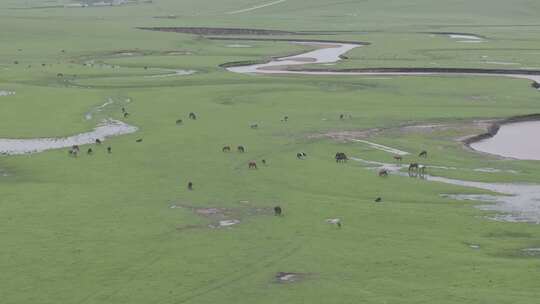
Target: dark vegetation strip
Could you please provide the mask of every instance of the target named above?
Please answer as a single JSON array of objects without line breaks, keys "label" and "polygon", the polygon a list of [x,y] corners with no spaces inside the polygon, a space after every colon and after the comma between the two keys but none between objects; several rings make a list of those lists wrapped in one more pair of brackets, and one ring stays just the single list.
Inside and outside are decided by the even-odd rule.
[{"label": "dark vegetation strip", "polygon": [[201,35],[302,35],[298,32],[285,31],[277,30],[257,29],[245,28],[221,28],[199,27],[138,27],[137,29],[156,31],[169,32],[183,33]]},{"label": "dark vegetation strip", "polygon": [[366,45],[370,45],[370,43],[366,42],[335,40],[311,39],[302,39],[280,38],[251,38],[239,37],[241,38],[235,37],[206,37],[207,39],[212,40],[227,40],[250,41],[259,41],[282,42],[303,42],[310,43],[308,42],[319,43],[330,43],[347,44]]},{"label": "dark vegetation strip", "polygon": [[[339,69],[325,69],[317,68],[315,69],[303,70],[307,72],[322,72],[365,73],[417,73],[450,74],[471,74],[516,75],[540,75],[540,70],[526,70],[504,69],[493,69],[471,68],[361,68]],[[297,70],[291,69],[291,71],[299,71]]]}]

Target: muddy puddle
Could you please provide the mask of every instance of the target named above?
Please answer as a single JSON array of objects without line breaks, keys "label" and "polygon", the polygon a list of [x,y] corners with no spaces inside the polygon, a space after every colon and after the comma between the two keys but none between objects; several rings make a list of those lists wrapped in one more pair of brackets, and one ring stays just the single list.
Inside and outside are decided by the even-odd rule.
[{"label": "muddy puddle", "polygon": [[11,96],[17,94],[14,91],[0,90],[0,97],[5,96]]},{"label": "muddy puddle", "polygon": [[86,120],[90,120],[94,118],[96,116],[107,111],[114,106],[121,107],[127,106],[131,102],[131,98],[127,97],[107,97],[104,103],[98,106],[93,108],[84,115],[84,116]]},{"label": "muddy puddle", "polygon": [[283,284],[294,283],[302,281],[313,275],[313,274],[306,273],[284,272],[279,272],[274,275],[275,282]]},{"label": "muddy puddle", "polygon": [[145,78],[162,78],[178,76],[187,76],[195,74],[197,72],[194,70],[185,70],[182,69],[178,70],[162,70],[167,73],[161,74],[160,74],[145,76]]},{"label": "muddy puddle", "polygon": [[510,158],[522,160],[540,160],[540,141],[536,139],[540,133],[540,121],[528,121],[524,122],[519,122],[502,125],[494,136],[470,144],[470,147],[478,151]]},{"label": "muddy puddle", "polygon": [[[540,224],[540,185],[530,184],[490,183],[461,180],[423,174],[425,175],[416,175],[412,178],[420,178],[426,181],[439,182],[459,186],[469,187],[493,192],[499,194],[451,194],[442,194],[443,196],[458,200],[466,200],[487,203],[475,206],[479,209],[494,212],[488,217],[494,220],[513,222],[522,222]],[[360,162],[366,165],[368,169],[376,170],[383,169],[388,170],[391,174],[403,177],[409,177],[407,170],[407,165],[393,164],[366,160],[358,158],[351,158],[352,160]],[[427,165],[427,173],[431,166]],[[435,168],[443,169],[444,167],[439,166]]]},{"label": "muddy puddle", "polygon": [[49,138],[19,139],[0,139],[0,154],[5,155],[17,155],[42,152],[48,150],[65,148],[77,145],[94,144],[97,138],[103,141],[110,137],[128,134],[136,132],[138,128],[116,120],[109,119],[104,121],[97,126],[93,131],[82,133],[67,137]]}]

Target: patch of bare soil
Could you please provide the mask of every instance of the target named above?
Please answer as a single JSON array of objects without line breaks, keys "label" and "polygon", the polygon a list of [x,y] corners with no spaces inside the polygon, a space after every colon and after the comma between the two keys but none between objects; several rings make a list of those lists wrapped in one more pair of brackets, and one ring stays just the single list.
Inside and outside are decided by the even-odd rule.
[{"label": "patch of bare soil", "polygon": [[375,135],[383,130],[379,129],[372,129],[353,131],[331,131],[324,133],[320,133],[307,135],[309,139],[314,139],[329,138],[336,141],[341,142],[347,142],[351,141],[355,139],[365,139]]},{"label": "patch of bare soil", "polygon": [[498,120],[477,120],[458,122],[439,123],[435,122],[429,123],[413,122],[409,122],[403,125],[385,128],[377,128],[361,130],[330,131],[323,133],[309,134],[308,139],[314,139],[329,138],[339,142],[349,142],[361,139],[365,139],[387,133],[399,134],[403,135],[410,134],[426,134],[439,133],[449,131],[457,131],[466,135],[457,139],[459,141],[463,141],[481,132],[485,132]]},{"label": "patch of bare soil", "polygon": [[265,215],[273,215],[273,208],[269,207],[263,207],[245,206],[234,208],[201,207],[197,207],[183,204],[172,204],[169,208],[174,209],[178,208],[190,210],[197,216],[207,219],[210,223],[206,225],[193,225],[181,226],[176,229],[183,230],[197,228],[206,228],[217,229],[231,227],[240,224],[246,217]]}]

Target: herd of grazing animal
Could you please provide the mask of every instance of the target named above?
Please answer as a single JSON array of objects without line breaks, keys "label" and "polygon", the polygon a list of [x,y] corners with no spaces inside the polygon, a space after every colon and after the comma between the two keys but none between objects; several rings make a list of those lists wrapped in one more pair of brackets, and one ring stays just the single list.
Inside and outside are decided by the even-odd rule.
[{"label": "herd of grazing animal", "polygon": [[[424,175],[425,173],[426,166],[418,163],[411,163],[408,168],[409,175]],[[341,152],[337,152],[334,157],[337,163],[345,163],[349,159],[345,153]],[[77,157],[80,152],[80,147],[77,145],[73,145],[69,150],[69,154],[74,157]],[[390,173],[388,169],[383,168],[378,171],[378,175],[381,177],[387,177]],[[274,216],[283,216],[283,210],[279,205],[274,208]],[[258,169],[257,162],[251,159],[248,163],[248,169]],[[298,152],[296,155],[297,159],[301,160],[305,160],[308,155],[304,152]],[[333,219],[331,220],[327,220],[329,223],[334,224],[341,229],[341,220],[337,219]],[[238,153],[243,153],[247,152],[246,148],[239,144],[236,148]],[[428,152],[424,150],[419,153],[418,158],[427,158]],[[222,147],[222,152],[231,152],[232,150],[231,146],[227,145]],[[403,157],[400,155],[394,155],[393,159],[401,164]],[[192,112],[187,116],[191,120],[197,120],[197,115]],[[189,181],[187,185],[188,190],[193,191],[194,187],[193,182]],[[125,108],[122,108],[123,117],[127,118],[129,114]],[[87,155],[92,155],[95,151],[90,147],[87,151]],[[95,139],[95,145],[101,145],[103,140],[99,139]],[[108,146],[106,149],[108,154],[112,153],[112,147]],[[177,125],[183,124],[182,118],[175,121]],[[253,129],[258,129],[258,124],[253,124],[249,127]],[[374,202],[382,202],[382,197],[377,197]],[[267,166],[267,161],[262,158],[262,164]],[[140,144],[144,139],[140,138],[135,141]],[[288,121],[288,116],[286,116],[281,120],[285,122]],[[344,114],[340,115],[340,119],[344,119]]]}]

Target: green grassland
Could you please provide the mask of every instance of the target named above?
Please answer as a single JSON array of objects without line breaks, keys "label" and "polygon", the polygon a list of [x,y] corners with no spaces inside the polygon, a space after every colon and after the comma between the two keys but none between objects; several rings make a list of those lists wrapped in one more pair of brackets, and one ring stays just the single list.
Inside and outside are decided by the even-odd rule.
[{"label": "green grassland", "polygon": [[[113,154],[98,146],[94,155],[69,158],[65,149],[24,156],[0,157],[0,303],[133,303],[539,303],[540,258],[523,254],[522,249],[540,247],[540,228],[536,225],[491,221],[470,202],[449,200],[439,194],[483,193],[479,190],[396,176],[381,178],[358,162],[337,165],[332,156],[339,151],[368,160],[391,162],[391,155],[359,143],[345,143],[314,135],[334,131],[385,129],[368,140],[415,153],[430,150],[429,164],[465,168],[493,168],[518,172],[482,173],[469,170],[433,170],[433,174],[462,179],[495,182],[539,182],[539,162],[509,160],[473,153],[455,139],[481,131],[471,121],[540,112],[540,93],[530,88],[530,81],[497,77],[355,77],[251,76],[229,73],[218,65],[228,62],[255,61],[297,53],[310,47],[283,42],[221,41],[191,35],[140,30],[136,27],[173,26],[241,27],[298,31],[343,31],[335,33],[284,37],[371,42],[355,50],[333,68],[396,67],[540,68],[540,1],[473,0],[469,1],[397,0],[380,1],[292,0],[244,13],[228,13],[272,1],[224,0],[164,0],[110,7],[62,8],[68,1],[0,1],[0,90],[16,91],[14,96],[0,96],[0,138],[60,137],[90,130],[107,117],[123,120],[120,108],[125,105],[132,115],[125,122],[141,128],[137,133],[109,139]],[[210,220],[184,208],[169,208],[173,205],[231,208],[242,223],[226,229],[207,229]],[[427,133],[401,131],[403,124],[452,123],[463,127]],[[428,32],[466,32],[486,37],[485,43],[464,43]],[[306,273],[303,281],[286,284],[275,282],[277,272]],[[250,209],[283,206],[285,216],[280,218],[265,214],[252,215]],[[131,100],[130,104],[114,103],[88,121],[84,114],[109,100]],[[192,76],[147,77],[168,72],[163,69],[196,70]],[[247,154],[220,152],[223,145],[246,145]],[[269,161],[257,170],[247,170],[248,160]],[[342,218],[342,230],[325,223],[327,218]],[[519,63],[511,66],[494,66],[486,61]],[[302,150],[309,156],[302,162],[294,156]],[[186,120],[190,111],[200,115],[197,121]],[[229,44],[248,44],[252,48],[231,48]],[[194,181],[195,191],[186,190],[187,181]],[[339,120],[340,113],[352,114],[352,119]],[[385,198],[382,204],[372,203],[377,196]],[[176,119],[185,119],[182,127],[175,124]],[[261,126],[256,130],[248,128],[253,122]],[[279,121],[287,114],[288,123]]]}]

